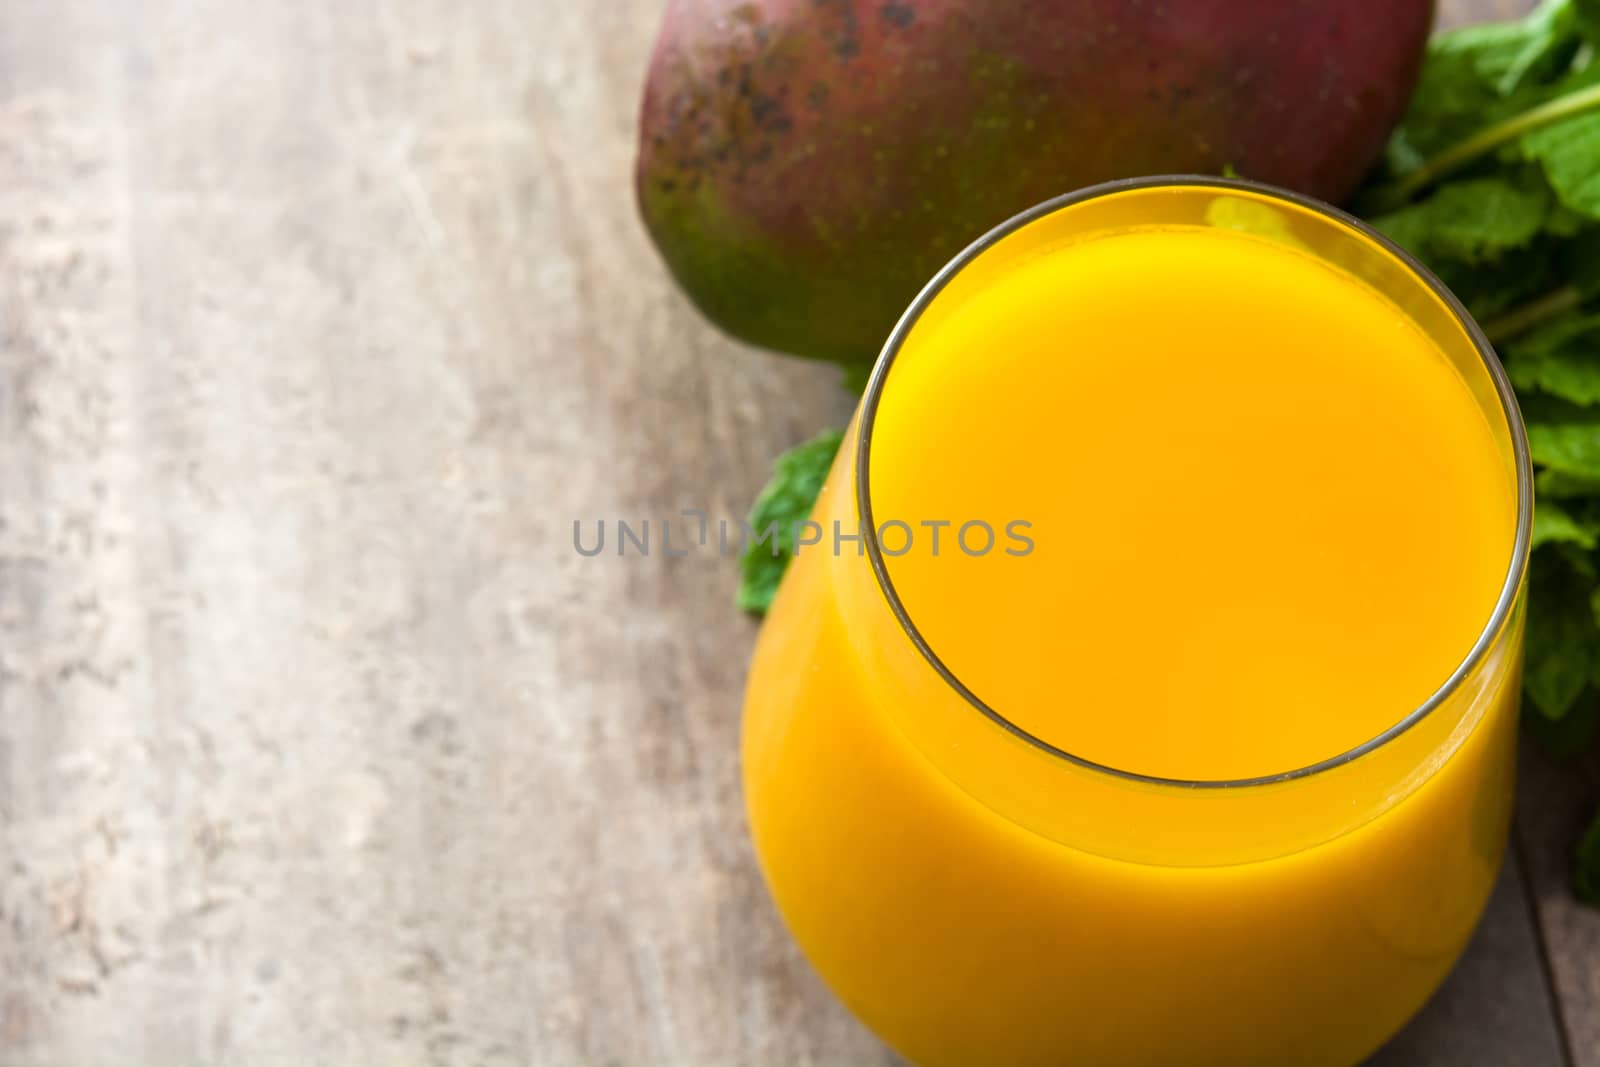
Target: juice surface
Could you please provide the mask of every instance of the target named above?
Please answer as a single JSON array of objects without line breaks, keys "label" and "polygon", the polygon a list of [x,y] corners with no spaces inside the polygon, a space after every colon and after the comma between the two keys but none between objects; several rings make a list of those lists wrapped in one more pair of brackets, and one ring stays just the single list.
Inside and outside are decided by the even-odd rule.
[{"label": "juice surface", "polygon": [[[871,485],[874,520],[952,520],[937,557],[925,538],[887,566],[910,617],[956,677],[1011,721],[1071,753],[1125,770],[1171,778],[1222,779],[1276,774],[1335,756],[1383,732],[1430,696],[1464,658],[1489,616],[1511,560],[1515,494],[1491,429],[1466,384],[1435,343],[1393,304],[1365,284],[1300,249],[1250,234],[1195,226],[1134,229],[1045,247],[918,324],[891,370],[873,430]],[[1022,519],[1034,544],[1028,555],[965,555],[951,539],[958,525],[976,518],[997,529]]]}]

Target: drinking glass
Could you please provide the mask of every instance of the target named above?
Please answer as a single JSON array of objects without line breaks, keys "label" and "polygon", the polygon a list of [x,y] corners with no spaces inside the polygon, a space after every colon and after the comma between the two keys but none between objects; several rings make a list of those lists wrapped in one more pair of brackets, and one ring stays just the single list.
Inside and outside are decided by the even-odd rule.
[{"label": "drinking glass", "polygon": [[[749,820],[762,871],[791,934],[842,1002],[896,1050],[923,1067],[1203,1064],[1351,1065],[1377,1048],[1427,1000],[1465,947],[1491,891],[1506,842],[1511,808],[1525,580],[1532,502],[1529,454],[1514,397],[1491,347],[1455,298],[1405,251],[1354,218],[1298,195],[1231,179],[1168,177],[1117,182],[1066,195],[1014,218],[973,244],[925,287],[889,338],[812,515],[822,530],[861,531],[863,545],[808,547],[794,561],[764,626],[749,674],[743,734],[743,773]],[[893,587],[893,557],[874,528],[872,450],[875,418],[918,321],[986,286],[1005,284],[1005,268],[1046,236],[1150,225],[1224,227],[1291,244],[1375,287],[1436,344],[1472,392],[1505,466],[1516,526],[1500,592],[1470,649],[1426,701],[1365,743],[1317,763],[1241,780],[1182,780],[1094,762],[1028,731],[963,684],[929,643]],[[1037,618],[971,621],[973,626],[1049,626],[1046,607]]]}]

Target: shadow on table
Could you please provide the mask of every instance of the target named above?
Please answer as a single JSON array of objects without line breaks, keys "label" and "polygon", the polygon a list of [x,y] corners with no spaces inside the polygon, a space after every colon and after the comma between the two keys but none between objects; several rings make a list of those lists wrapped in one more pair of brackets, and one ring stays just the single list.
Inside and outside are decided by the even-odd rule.
[{"label": "shadow on table", "polygon": [[1512,1063],[1528,1067],[1561,1067],[1564,1061],[1547,983],[1539,955],[1529,905],[1513,857],[1509,854],[1483,921],[1467,951],[1443,987],[1415,1019],[1367,1063],[1369,1067],[1499,1067]]}]

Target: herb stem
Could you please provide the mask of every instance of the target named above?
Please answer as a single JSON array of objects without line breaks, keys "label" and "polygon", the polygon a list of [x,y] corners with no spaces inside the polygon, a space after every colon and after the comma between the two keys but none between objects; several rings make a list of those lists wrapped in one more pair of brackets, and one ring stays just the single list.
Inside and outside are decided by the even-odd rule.
[{"label": "herb stem", "polygon": [[1585,112],[1600,105],[1600,84],[1570,92],[1485,127],[1427,160],[1419,166],[1403,175],[1386,190],[1385,200],[1397,206],[1406,203],[1419,192],[1451,173],[1506,143],[1542,126]]},{"label": "herb stem", "polygon": [[1582,293],[1576,285],[1566,284],[1524,303],[1482,324],[1483,332],[1492,344],[1498,345],[1523,333],[1549,319],[1577,307],[1581,303]]}]

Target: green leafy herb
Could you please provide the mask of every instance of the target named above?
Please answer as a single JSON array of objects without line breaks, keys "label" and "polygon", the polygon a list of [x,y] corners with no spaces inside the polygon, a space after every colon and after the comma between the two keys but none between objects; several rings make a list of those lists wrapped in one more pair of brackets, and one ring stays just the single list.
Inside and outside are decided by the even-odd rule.
[{"label": "green leafy herb", "polygon": [[1512,343],[1506,352],[1508,371],[1513,383],[1519,390],[1538,391],[1577,405],[1600,404],[1600,314],[1586,315],[1579,314],[1562,317]]},{"label": "green leafy herb", "polygon": [[1534,548],[1547,543],[1563,543],[1576,545],[1583,549],[1594,549],[1600,536],[1600,523],[1580,520],[1552,501],[1540,501],[1535,512],[1532,533],[1532,544]]},{"label": "green leafy herb", "polygon": [[1593,418],[1580,421],[1553,423],[1530,422],[1527,428],[1530,447],[1534,461],[1548,469],[1588,479],[1600,478],[1600,411]]},{"label": "green leafy herb", "polygon": [[1535,480],[1536,498],[1540,500],[1559,500],[1600,495],[1600,479],[1587,478],[1571,475],[1561,471],[1545,470],[1537,474]]},{"label": "green leafy herb", "polygon": [[1542,183],[1520,180],[1510,176],[1493,176],[1455,183],[1442,188],[1436,196],[1374,220],[1374,224],[1403,245],[1422,256],[1448,257],[1470,265],[1496,258],[1509,250],[1523,247],[1543,231],[1550,208],[1550,193]]},{"label": "green leafy herb", "polygon": [[1582,699],[1600,665],[1600,634],[1590,602],[1589,592],[1568,569],[1555,564],[1544,567],[1529,595],[1525,673],[1526,694],[1537,711],[1552,721],[1563,717]]},{"label": "green leafy herb", "polygon": [[1560,202],[1576,215],[1592,218],[1600,217],[1600,157],[1600,115],[1590,112],[1530,131],[1521,139],[1524,157],[1541,163],[1545,176]]},{"label": "green leafy herb", "polygon": [[1580,44],[1578,20],[1568,2],[1545,3],[1524,20],[1466,27],[1437,37],[1431,45],[1406,122],[1389,142],[1389,163],[1396,172],[1413,173],[1445,151],[1470,141],[1496,119],[1511,110],[1528,82],[1547,79],[1561,68]]},{"label": "green leafy herb", "polygon": [[1597,814],[1579,845],[1574,875],[1574,891],[1579,898],[1589,904],[1600,905],[1600,813]]},{"label": "green leafy herb", "polygon": [[[747,524],[756,534],[747,540],[741,559],[741,582],[735,598],[739,609],[760,614],[768,610],[793,553],[797,526],[809,517],[842,441],[842,432],[828,429],[811,440],[786,451],[775,460],[772,478],[754,502]],[[763,539],[762,534],[775,527],[776,535]]]}]

